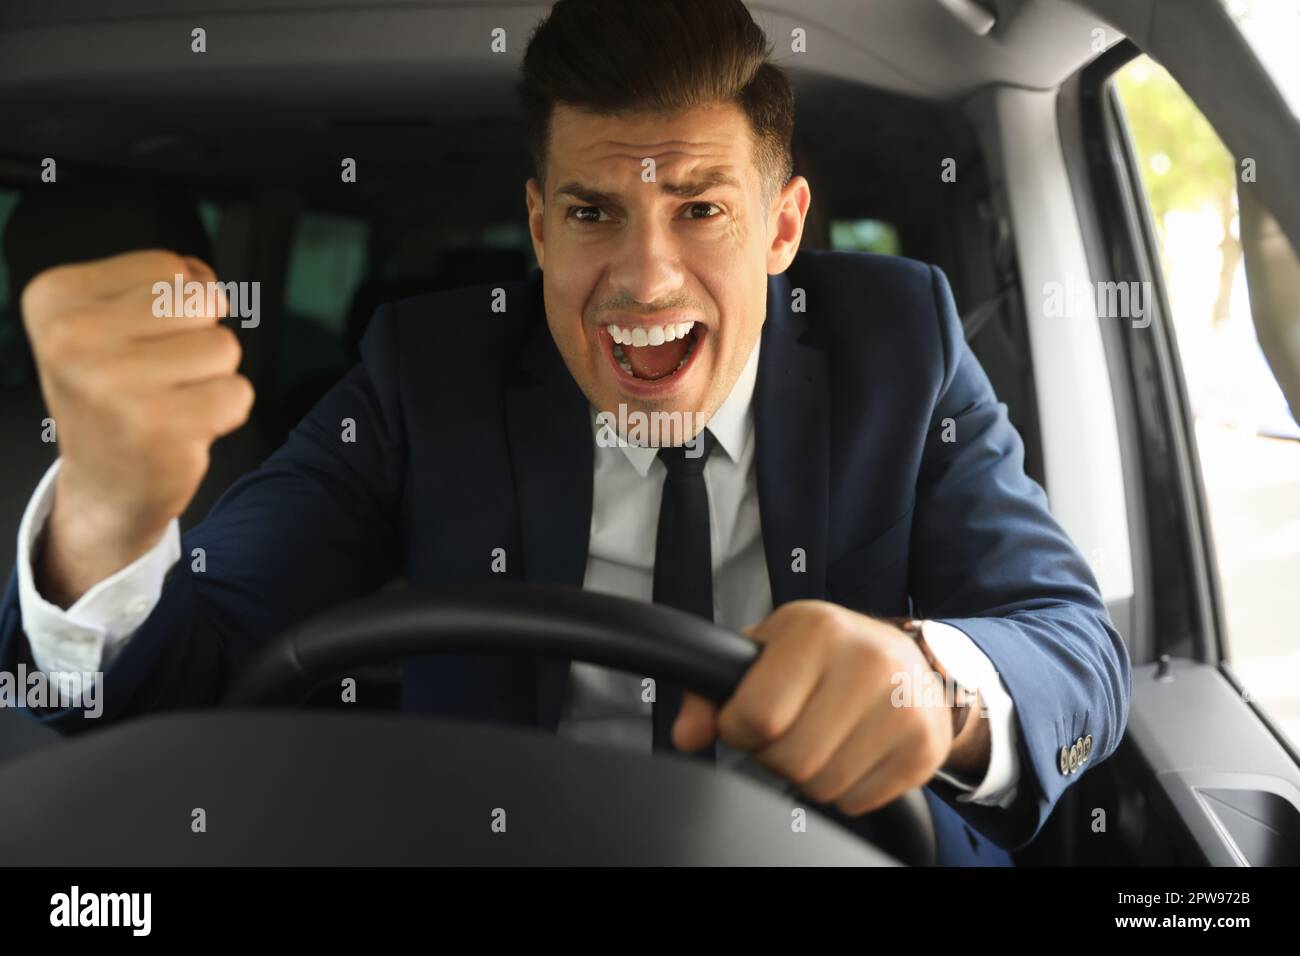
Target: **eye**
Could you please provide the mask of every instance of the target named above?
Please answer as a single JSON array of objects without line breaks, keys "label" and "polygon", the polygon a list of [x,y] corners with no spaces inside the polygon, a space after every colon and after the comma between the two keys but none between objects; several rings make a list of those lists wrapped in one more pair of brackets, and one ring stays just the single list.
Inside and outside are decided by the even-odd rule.
[{"label": "eye", "polygon": [[604,210],[597,206],[571,206],[568,211],[568,216],[584,223],[595,223],[603,221],[600,217],[604,215]]},{"label": "eye", "polygon": [[704,219],[715,218],[723,213],[721,208],[714,203],[708,202],[694,202],[687,205],[687,218],[692,219]]}]

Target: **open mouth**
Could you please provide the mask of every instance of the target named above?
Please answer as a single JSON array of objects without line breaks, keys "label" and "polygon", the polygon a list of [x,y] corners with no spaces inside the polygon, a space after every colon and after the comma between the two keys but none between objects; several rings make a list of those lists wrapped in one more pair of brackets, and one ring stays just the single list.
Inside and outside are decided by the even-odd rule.
[{"label": "open mouth", "polygon": [[654,326],[623,327],[612,324],[603,326],[610,340],[608,352],[613,363],[626,379],[648,384],[664,384],[680,376],[688,369],[705,333],[705,327],[694,321],[683,321]]}]

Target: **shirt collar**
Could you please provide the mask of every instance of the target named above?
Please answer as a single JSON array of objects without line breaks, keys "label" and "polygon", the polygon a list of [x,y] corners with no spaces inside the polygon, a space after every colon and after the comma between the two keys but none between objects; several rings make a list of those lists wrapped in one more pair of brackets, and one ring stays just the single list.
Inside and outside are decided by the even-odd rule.
[{"label": "shirt collar", "polygon": [[[727,398],[706,424],[717,441],[718,446],[733,462],[738,460],[747,439],[753,428],[752,398],[755,386],[762,337],[759,336],[748,360]],[[657,448],[637,445],[627,442],[618,446],[642,477],[646,477],[659,452]],[[599,429],[595,419],[596,410],[591,408],[593,429]]]}]

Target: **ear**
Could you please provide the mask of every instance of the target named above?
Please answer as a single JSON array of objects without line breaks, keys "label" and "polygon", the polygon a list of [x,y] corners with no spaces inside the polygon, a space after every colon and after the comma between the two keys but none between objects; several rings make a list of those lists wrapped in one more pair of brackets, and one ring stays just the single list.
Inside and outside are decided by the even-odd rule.
[{"label": "ear", "polygon": [[810,188],[804,177],[796,175],[792,177],[774,200],[768,216],[769,247],[767,253],[767,273],[773,275],[783,273],[789,266],[798,251],[807,214],[811,200]]},{"label": "ear", "polygon": [[544,205],[541,186],[535,176],[527,181],[525,187],[529,231],[537,264],[544,272]]}]

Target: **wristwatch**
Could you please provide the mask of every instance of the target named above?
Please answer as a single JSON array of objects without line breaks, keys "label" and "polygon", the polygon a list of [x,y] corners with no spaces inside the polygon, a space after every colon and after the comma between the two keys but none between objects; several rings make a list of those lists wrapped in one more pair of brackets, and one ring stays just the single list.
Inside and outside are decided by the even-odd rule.
[{"label": "wristwatch", "polygon": [[924,620],[908,617],[887,617],[882,619],[911,636],[932,670],[938,674],[943,682],[946,695],[948,686],[953,688],[953,705],[951,709],[953,724],[953,737],[955,740],[964,728],[973,710],[978,704],[978,692],[962,687],[950,674],[934,654],[924,637]]}]

